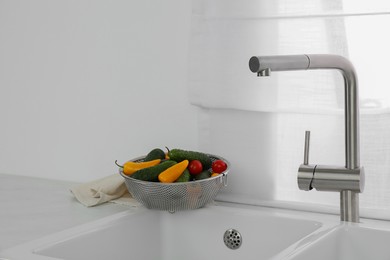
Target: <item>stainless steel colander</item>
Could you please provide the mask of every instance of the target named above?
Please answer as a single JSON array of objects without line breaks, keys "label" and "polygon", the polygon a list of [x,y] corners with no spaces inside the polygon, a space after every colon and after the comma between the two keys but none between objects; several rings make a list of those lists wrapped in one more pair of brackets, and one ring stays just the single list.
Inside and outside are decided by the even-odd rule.
[{"label": "stainless steel colander", "polygon": [[[223,160],[228,166],[226,170],[217,176],[201,180],[187,182],[173,183],[150,182],[146,181],[138,180],[124,174],[122,168],[119,169],[119,173],[124,177],[127,188],[133,197],[147,208],[154,209],[163,210],[171,212],[201,208],[215,199],[216,196],[222,187],[227,186],[227,177],[230,167],[230,163],[222,157],[208,154],[212,161],[219,160]],[[138,157],[130,161],[143,161],[144,157]]]}]

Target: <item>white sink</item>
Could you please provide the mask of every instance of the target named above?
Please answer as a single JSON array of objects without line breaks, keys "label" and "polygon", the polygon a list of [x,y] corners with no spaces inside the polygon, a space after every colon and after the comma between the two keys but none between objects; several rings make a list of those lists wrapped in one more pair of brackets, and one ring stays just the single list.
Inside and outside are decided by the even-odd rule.
[{"label": "white sink", "polygon": [[370,259],[381,260],[386,260],[390,259],[390,230],[374,228],[359,224],[345,224],[336,228],[297,254],[291,259],[296,260],[310,260],[314,259],[319,260],[339,260],[366,260]]},{"label": "white sink", "polygon": [[[256,260],[270,259],[275,260],[364,260],[368,259],[383,260],[390,260],[390,222],[364,219],[358,224],[340,222],[338,215],[332,215],[243,205],[231,203],[218,203],[218,205],[210,205],[205,208],[189,211],[171,213],[140,208],[116,214],[97,221],[73,228],[33,241],[0,252],[0,259],[21,260],[53,260],[57,259],[78,260],[107,260],[137,259],[148,260],[184,260],[217,259],[231,260],[235,259]],[[224,232],[230,229],[234,229],[241,233],[241,246],[234,250],[227,247],[223,240]]]},{"label": "white sink", "polygon": [[[297,211],[291,211],[259,207],[241,206],[233,204],[211,205],[202,209],[173,213],[150,210],[142,208],[117,214],[88,224],[70,229],[47,237],[6,250],[2,256],[13,260],[58,259],[92,259],[96,260],[117,259],[167,260],[232,259],[267,259],[284,255],[288,255],[297,248],[305,244],[306,240],[317,233],[323,233],[325,228],[321,222],[313,221],[314,217],[308,217]],[[233,228],[240,232],[242,239],[242,246],[234,250],[230,249],[224,244],[223,237],[225,231]]]}]

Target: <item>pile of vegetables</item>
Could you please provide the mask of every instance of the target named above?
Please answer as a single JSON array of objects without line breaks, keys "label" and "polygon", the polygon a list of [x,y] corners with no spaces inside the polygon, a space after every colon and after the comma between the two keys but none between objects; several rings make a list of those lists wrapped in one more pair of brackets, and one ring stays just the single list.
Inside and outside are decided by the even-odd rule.
[{"label": "pile of vegetables", "polygon": [[222,160],[218,160],[212,161],[210,157],[207,154],[195,151],[190,151],[179,149],[174,149],[170,150],[167,148],[168,152],[166,153],[159,148],[155,148],[145,156],[144,160],[137,162],[130,161],[125,163],[124,165],[118,165],[116,161],[117,166],[123,168],[123,172],[124,174],[133,178],[145,181],[168,183],[179,182],[185,182],[204,179],[211,177],[217,176],[227,169],[227,164]]}]

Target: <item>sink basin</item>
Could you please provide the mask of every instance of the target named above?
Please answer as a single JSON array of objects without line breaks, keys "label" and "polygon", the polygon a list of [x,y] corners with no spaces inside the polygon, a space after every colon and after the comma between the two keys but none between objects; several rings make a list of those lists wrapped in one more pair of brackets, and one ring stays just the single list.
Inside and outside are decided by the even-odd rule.
[{"label": "sink basin", "polygon": [[390,237],[390,230],[387,230],[365,227],[358,224],[347,224],[336,228],[303,250],[291,259],[294,260],[310,260],[314,259],[319,260],[330,260],[328,259],[337,260],[365,260],[369,259],[382,260],[386,260],[390,259],[390,249],[389,245]]},{"label": "sink basin", "polygon": [[[22,259],[92,259],[96,260],[117,259],[171,260],[176,259],[196,260],[203,259],[247,259],[267,259],[277,256],[280,252],[292,250],[298,245],[302,244],[301,240],[323,228],[323,223],[302,217],[300,212],[260,207],[243,206],[235,206],[219,203],[219,205],[210,205],[205,208],[196,210],[171,213],[140,208],[116,214],[106,218],[61,232],[47,237],[6,250],[2,256],[15,260]],[[241,234],[240,247],[236,249],[231,249],[226,246],[223,239],[225,231],[229,229],[235,229]]]}]

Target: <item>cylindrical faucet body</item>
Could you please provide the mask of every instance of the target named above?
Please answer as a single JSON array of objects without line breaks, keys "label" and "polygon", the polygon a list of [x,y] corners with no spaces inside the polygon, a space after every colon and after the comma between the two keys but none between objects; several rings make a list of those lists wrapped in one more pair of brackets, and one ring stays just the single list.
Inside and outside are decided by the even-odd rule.
[{"label": "cylindrical faucet body", "polygon": [[308,55],[281,55],[279,56],[255,56],[250,59],[249,64],[250,70],[255,73],[260,73],[268,68],[270,71],[284,71],[301,70],[305,70],[309,68],[310,64],[310,60]]},{"label": "cylindrical faucet body", "polygon": [[[344,80],[345,94],[345,168],[352,171],[360,168],[359,156],[360,158],[359,143],[359,111],[358,84],[355,70],[351,62],[342,56],[325,54],[315,54],[307,55],[304,54],[300,55],[261,56],[252,56],[249,62],[250,70],[260,76],[267,76],[273,71],[309,70],[316,69],[335,69],[340,71]],[[358,192],[363,191],[364,181],[364,171],[361,171],[362,176],[360,186],[362,190],[341,190],[340,195],[341,220],[355,222],[359,222]]]}]

